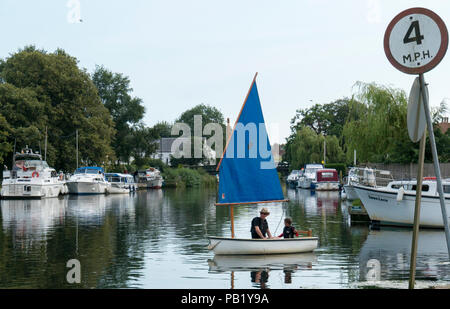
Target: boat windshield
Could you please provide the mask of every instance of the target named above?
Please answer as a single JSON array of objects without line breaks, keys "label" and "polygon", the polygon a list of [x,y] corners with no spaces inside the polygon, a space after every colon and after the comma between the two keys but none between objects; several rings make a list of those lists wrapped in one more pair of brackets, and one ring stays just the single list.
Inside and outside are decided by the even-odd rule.
[{"label": "boat windshield", "polygon": [[121,177],[116,177],[118,176],[114,177],[110,177],[112,176],[108,177],[107,176],[107,180],[110,182],[116,183],[120,183],[121,181]]},{"label": "boat windshield", "polygon": [[76,169],[75,174],[101,174],[101,171],[97,169],[93,169],[86,168],[86,169],[77,170]]},{"label": "boat windshield", "polygon": [[[24,167],[28,169],[44,168],[48,168],[49,167],[46,161],[36,160],[25,160],[24,163]],[[17,162],[16,160],[16,164],[17,166]]]}]

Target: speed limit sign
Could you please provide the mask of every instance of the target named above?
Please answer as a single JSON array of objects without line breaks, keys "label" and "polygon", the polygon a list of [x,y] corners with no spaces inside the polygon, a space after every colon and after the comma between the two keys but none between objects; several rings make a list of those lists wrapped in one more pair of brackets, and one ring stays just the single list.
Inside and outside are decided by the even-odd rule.
[{"label": "speed limit sign", "polygon": [[388,59],[394,67],[403,72],[409,74],[422,74],[434,68],[442,59],[447,51],[448,43],[448,31],[442,19],[436,13],[424,8],[411,8],[400,13],[391,21],[385,33],[384,42],[384,49]]}]

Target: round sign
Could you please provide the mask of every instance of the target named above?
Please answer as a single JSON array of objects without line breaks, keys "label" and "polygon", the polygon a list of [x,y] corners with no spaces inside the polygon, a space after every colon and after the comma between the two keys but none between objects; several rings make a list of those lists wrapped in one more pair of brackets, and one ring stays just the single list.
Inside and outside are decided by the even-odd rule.
[{"label": "round sign", "polygon": [[405,73],[412,74],[419,74],[424,73],[434,68],[442,59],[447,51],[448,43],[448,31],[442,19],[436,13],[424,8],[411,8],[400,13],[391,21],[387,28],[384,39],[384,47],[386,55],[391,64],[399,70]]},{"label": "round sign", "polygon": [[[427,124],[426,121],[426,117],[422,98],[422,94],[419,77],[417,77],[414,82],[409,95],[407,110],[407,124],[408,132],[410,139],[414,142],[420,141],[424,133]],[[425,84],[425,94],[428,101],[428,97],[429,99],[428,89]]]}]

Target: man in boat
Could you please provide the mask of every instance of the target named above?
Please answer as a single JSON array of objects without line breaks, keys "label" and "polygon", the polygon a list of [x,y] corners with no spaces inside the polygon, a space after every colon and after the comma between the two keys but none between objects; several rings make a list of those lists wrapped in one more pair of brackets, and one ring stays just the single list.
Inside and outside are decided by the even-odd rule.
[{"label": "man in boat", "polygon": [[268,208],[262,208],[260,211],[260,216],[258,217],[253,218],[251,225],[251,230],[252,238],[255,239],[271,239],[273,238],[271,233],[268,227],[268,224],[266,219],[267,217],[270,213],[267,209]]}]

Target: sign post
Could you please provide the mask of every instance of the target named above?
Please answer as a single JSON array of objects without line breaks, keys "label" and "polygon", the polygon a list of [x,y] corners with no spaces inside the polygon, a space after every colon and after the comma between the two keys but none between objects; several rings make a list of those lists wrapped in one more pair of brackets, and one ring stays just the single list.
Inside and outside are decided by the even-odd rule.
[{"label": "sign post", "polygon": [[[439,64],[445,55],[448,47],[448,32],[444,22],[436,13],[424,8],[412,8],[399,13],[388,25],[384,38],[384,48],[387,58],[396,69],[408,74],[418,74],[415,84],[420,84],[419,91],[414,91],[414,84],[411,92],[409,105],[413,105],[408,112],[408,132],[414,143],[421,139],[421,146],[419,162],[419,169],[416,190],[416,203],[414,221],[413,243],[412,245],[409,289],[414,289],[415,265],[420,219],[420,204],[423,173],[423,154],[426,135],[423,120],[425,118],[429,134],[439,195],[448,252],[450,258],[450,236],[443,189],[439,164],[428,100],[428,94],[424,78],[424,73],[429,71]],[[417,98],[411,99],[411,95]]]}]

